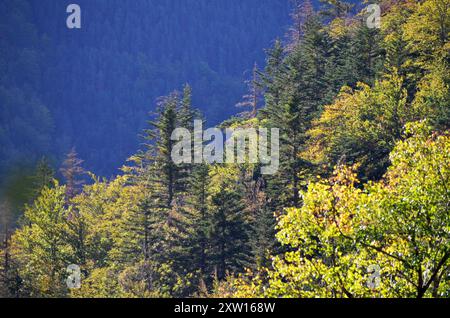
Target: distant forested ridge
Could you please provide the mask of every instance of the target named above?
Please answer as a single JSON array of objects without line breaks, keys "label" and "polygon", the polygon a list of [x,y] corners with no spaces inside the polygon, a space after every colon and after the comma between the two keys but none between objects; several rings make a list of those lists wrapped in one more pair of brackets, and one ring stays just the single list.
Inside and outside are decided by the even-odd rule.
[{"label": "distant forested ridge", "polygon": [[[172,154],[176,148],[172,136],[174,129],[181,128],[193,135],[195,119],[203,120],[207,111],[196,106],[204,102],[195,100],[196,90],[205,89],[181,82],[154,103],[151,114],[137,113],[145,123],[138,137],[139,147],[131,153],[117,176],[105,178],[91,172],[89,162],[81,151],[69,147],[62,163],[55,165],[43,157],[26,179],[31,183],[23,193],[20,180],[9,183],[8,192],[23,197],[26,205],[19,205],[7,196],[0,203],[3,244],[0,249],[0,295],[7,297],[185,297],[396,298],[448,298],[450,294],[450,43],[450,6],[448,0],[379,0],[380,24],[370,28],[368,11],[343,0],[324,1],[320,7],[307,0],[292,1],[290,23],[283,41],[275,39],[265,53],[264,63],[251,61],[243,92],[230,116],[219,124],[220,129],[279,128],[279,169],[273,174],[264,174],[260,163],[174,162]],[[0,97],[13,104],[30,123],[16,121],[27,139],[32,132],[43,144],[59,143],[58,139],[39,139],[60,128],[52,123],[44,96],[36,96],[37,87],[17,84],[3,88]],[[25,27],[24,38],[16,37],[9,56],[17,55],[17,64],[0,64],[23,69],[4,73],[11,83],[23,83],[23,77],[42,75],[28,57],[45,58],[21,47],[38,36]],[[85,97],[73,94],[83,111],[75,114],[73,128],[85,117],[96,118],[92,108],[82,103]],[[99,117],[98,125],[118,125],[123,117]],[[118,139],[112,134],[97,141],[106,149]],[[89,84],[98,92],[112,83],[97,79]],[[47,119],[39,132],[25,130],[29,125]],[[226,58],[226,50],[222,58],[216,59],[218,69],[234,60]],[[217,79],[226,83],[228,77],[222,73]],[[95,139],[92,134],[80,135],[85,139]],[[133,80],[124,81],[124,92]]]},{"label": "distant forested ridge", "polygon": [[218,123],[236,112],[234,106],[244,92],[244,80],[248,77],[255,62],[264,65],[264,49],[270,46],[276,37],[283,37],[289,22],[290,1],[254,0],[239,1],[207,0],[188,1],[178,0],[77,0],[82,10],[82,27],[79,31],[66,28],[66,8],[69,2],[54,0],[13,0],[0,3],[1,61],[0,96],[1,100],[0,135],[2,147],[0,155],[0,171],[12,165],[35,163],[42,155],[50,156],[55,163],[60,163],[63,154],[75,146],[92,171],[107,176],[118,173],[117,169],[138,147],[136,136],[145,125],[145,118],[154,107],[157,97],[168,94],[171,90],[189,83],[194,89],[193,102],[200,107],[211,125]]}]

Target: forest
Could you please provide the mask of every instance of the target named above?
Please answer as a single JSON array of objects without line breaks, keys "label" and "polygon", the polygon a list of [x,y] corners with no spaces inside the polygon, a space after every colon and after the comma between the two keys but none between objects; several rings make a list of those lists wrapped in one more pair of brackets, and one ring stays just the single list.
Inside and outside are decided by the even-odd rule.
[{"label": "forest", "polygon": [[264,48],[269,47],[275,38],[282,35],[289,22],[289,0],[228,0],[81,0],[75,1],[81,8],[82,27],[78,31],[66,28],[66,0],[7,0],[0,3],[0,87],[0,101],[3,106],[0,118],[0,176],[16,176],[8,172],[16,168],[20,171],[29,170],[44,155],[54,166],[60,165],[65,154],[75,147],[91,172],[108,177],[118,174],[120,165],[140,147],[137,136],[145,126],[148,112],[153,111],[156,98],[165,95],[187,83],[194,89],[193,102],[200,107],[211,125],[216,125],[235,113],[234,105],[245,92],[244,82],[255,62],[264,66]]},{"label": "forest", "polygon": [[[110,105],[121,107],[125,117],[104,116],[97,124],[140,128],[132,144],[119,139],[116,144],[139,145],[123,164],[117,164],[120,174],[106,177],[89,170],[83,157],[62,138],[57,141],[66,144],[66,154],[60,166],[43,157],[27,177],[31,185],[23,194],[19,185],[8,190],[26,201],[17,214],[12,202],[1,200],[2,242],[0,249],[0,297],[113,298],[450,298],[450,2],[446,0],[377,0],[381,14],[379,27],[369,27],[370,14],[362,2],[338,0],[320,1],[299,0],[291,2],[287,34],[283,37],[270,34],[274,42],[265,52],[264,61],[248,61],[244,90],[236,88],[243,98],[235,103],[221,94],[229,78],[218,71],[217,85],[211,82],[192,85],[180,82],[143,114],[129,116],[146,119],[144,126],[126,118],[129,109],[116,100]],[[194,131],[194,120],[210,120],[196,96],[196,89],[201,90],[200,97],[221,98],[235,111],[211,120],[221,130],[229,128],[279,128],[279,168],[275,174],[263,174],[260,163],[175,163],[171,157],[174,147],[172,133],[176,127]],[[32,120],[42,121],[49,116],[40,99],[32,94],[38,87],[25,86],[18,93],[5,85],[0,85],[0,103],[18,99],[24,110],[34,109]],[[224,51],[213,68],[227,70],[240,61],[229,51]],[[16,65],[28,71],[1,73],[0,84],[30,76],[30,65]],[[2,107],[0,121],[1,156],[16,147],[3,148],[8,107]],[[137,52],[145,51],[139,35],[124,32],[118,40],[130,41]],[[157,77],[146,78],[147,72],[133,56],[127,56],[144,82],[158,82]],[[85,108],[79,115],[90,116],[89,107],[79,95],[73,104]],[[43,139],[38,142],[48,143],[51,135],[25,131],[25,135]],[[107,100],[100,81],[86,84]],[[194,50],[180,63],[184,65],[197,62]],[[105,54],[116,54],[113,40],[105,43]],[[15,54],[1,45],[0,67],[5,67],[4,54]],[[77,89],[65,87],[59,94],[76,94]],[[57,129],[44,121],[39,129]],[[115,83],[117,91],[128,87],[125,83]],[[116,21],[134,21],[133,17],[118,17]],[[138,105],[149,98],[135,96]],[[22,129],[36,127],[20,121]],[[94,138],[87,129],[82,138]],[[19,50],[24,54],[34,55],[32,50]],[[106,153],[97,152],[99,163]]]}]

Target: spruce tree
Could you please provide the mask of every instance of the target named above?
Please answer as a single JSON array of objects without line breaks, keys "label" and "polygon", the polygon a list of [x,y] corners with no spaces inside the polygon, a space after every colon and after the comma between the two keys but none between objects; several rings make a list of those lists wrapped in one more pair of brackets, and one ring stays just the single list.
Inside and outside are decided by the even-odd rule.
[{"label": "spruce tree", "polygon": [[[144,154],[145,163],[143,175],[139,177],[144,180],[144,186],[146,193],[146,198],[141,206],[143,217],[143,232],[145,236],[145,246],[143,251],[146,264],[155,264],[156,266],[169,263],[174,256],[175,244],[173,235],[176,231],[172,217],[171,211],[175,202],[175,197],[180,188],[178,183],[178,179],[180,171],[179,167],[172,161],[171,154],[174,143],[171,139],[171,135],[173,131],[177,126],[177,111],[179,101],[177,93],[172,93],[171,95],[161,98],[158,105],[157,113],[158,117],[154,120],[149,122],[151,128],[144,131],[144,137],[146,141],[146,150]],[[150,286],[154,284],[159,285],[158,282],[152,282]]]},{"label": "spruce tree", "polygon": [[[269,79],[267,91],[266,106],[261,115],[262,119],[266,120],[268,128],[280,128],[280,168],[276,175],[266,177],[269,200],[274,211],[280,212],[285,206],[301,206],[299,193],[308,174],[311,167],[310,163],[299,156],[300,152],[304,150],[307,139],[306,133],[317,113],[327,93],[328,81],[326,77],[325,66],[327,61],[328,47],[327,35],[322,31],[322,26],[317,15],[311,15],[305,23],[305,32],[302,42],[286,56],[275,71],[271,65],[270,73],[264,78]],[[276,54],[280,55],[279,48]],[[273,62],[271,55],[269,61]],[[306,176],[301,176],[304,172]]]},{"label": "spruce tree", "polygon": [[189,195],[187,196],[186,209],[190,228],[189,232],[190,236],[188,240],[188,246],[186,246],[193,271],[199,270],[201,280],[206,281],[210,278],[212,272],[209,259],[211,246],[210,245],[211,214],[210,207],[208,203],[210,180],[208,164],[199,164],[194,167],[189,185]]},{"label": "spruce tree", "polygon": [[242,189],[236,188],[229,184],[223,183],[218,187],[218,191],[211,196],[211,209],[212,217],[211,234],[212,254],[211,258],[213,267],[217,274],[217,278],[220,280],[225,278],[227,274],[233,274],[241,272],[248,266],[251,259],[251,251],[249,241],[249,224],[245,218],[245,207],[243,203]]},{"label": "spruce tree", "polygon": [[[169,294],[186,296],[187,290],[180,287],[175,288],[177,277],[188,277],[196,268],[190,259],[189,250],[191,223],[189,212],[185,205],[189,191],[192,168],[192,164],[176,164],[172,158],[172,152],[176,141],[172,140],[172,133],[177,128],[185,128],[192,132],[193,128],[193,119],[198,115],[191,105],[191,90],[189,86],[185,86],[182,99],[177,91],[168,96],[162,97],[159,101],[155,118],[148,122],[151,128],[144,130],[145,149],[132,158],[135,163],[132,178],[145,192],[145,197],[139,209],[131,222],[138,222],[137,226],[144,237],[143,259],[145,264],[149,264],[157,268],[167,266],[174,273]],[[148,288],[166,285],[152,278],[152,283],[148,284]],[[160,274],[159,279],[166,280]],[[147,277],[153,277],[151,273]]]}]

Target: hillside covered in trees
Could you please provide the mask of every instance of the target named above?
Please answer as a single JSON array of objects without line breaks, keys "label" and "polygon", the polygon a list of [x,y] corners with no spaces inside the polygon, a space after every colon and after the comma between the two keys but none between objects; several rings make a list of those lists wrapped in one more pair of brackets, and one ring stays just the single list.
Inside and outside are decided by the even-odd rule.
[{"label": "hillside covered in trees", "polygon": [[[434,297],[450,297],[450,115],[449,66],[450,4],[448,0],[380,0],[381,15],[379,27],[368,27],[368,13],[360,2],[355,6],[343,0],[324,1],[320,7],[306,0],[292,2],[291,25],[286,39],[276,40],[266,51],[265,62],[259,62],[247,76],[247,92],[238,91],[243,97],[239,103],[221,93],[242,68],[251,68],[255,61],[240,60],[234,51],[215,52],[217,64],[205,65],[205,72],[216,71],[216,82],[207,77],[188,86],[180,73],[202,60],[202,50],[180,53],[179,67],[163,63],[168,54],[176,54],[183,43],[173,49],[156,31],[154,42],[168,49],[160,56],[145,57],[147,44],[140,40],[149,30],[142,28],[136,33],[126,31],[104,43],[105,49],[97,63],[117,58],[120,41],[128,41],[137,55],[122,55],[136,65],[137,80],[108,83],[111,74],[83,84],[99,92],[98,98],[111,98],[102,88],[109,87],[135,97],[135,106],[124,107],[119,100],[110,101],[111,109],[119,106],[124,118],[107,109],[96,124],[140,127],[139,149],[132,154],[116,177],[104,178],[88,171],[74,148],[69,151],[60,168],[41,160],[31,176],[32,186],[17,222],[6,222],[0,256],[0,295],[7,297]],[[263,174],[260,163],[175,163],[171,155],[174,149],[172,131],[182,127],[193,133],[194,119],[208,118],[208,111],[194,107],[204,99],[211,103],[215,96],[225,102],[238,115],[217,119],[220,128],[278,128],[280,132],[279,169],[273,174]],[[150,116],[140,107],[153,95],[141,96],[127,85],[163,85],[151,66],[139,64],[148,58],[165,71],[174,70],[176,89],[158,100]],[[33,120],[47,119],[48,113],[30,85],[13,95],[10,90],[1,85],[0,98],[19,98],[26,114],[28,106],[35,110]],[[272,8],[274,1],[240,1],[243,10],[262,17],[261,24],[275,24],[276,13],[265,15],[264,5]],[[73,96],[69,82],[61,81],[60,93],[73,97],[73,107],[80,108],[78,121],[89,115],[90,105],[83,102],[84,96]],[[241,39],[245,44],[234,46],[234,34],[229,34],[230,47],[253,51],[256,38]],[[117,23],[133,25],[138,18],[132,15],[123,17],[117,10]],[[164,7],[153,4],[150,9],[138,8],[157,18]],[[145,127],[125,117],[136,115],[146,119]],[[3,220],[11,208],[6,200],[1,205]],[[181,21],[171,21],[187,32],[194,32]],[[216,0],[210,5],[224,6],[224,13],[228,2]],[[73,72],[85,72],[76,63],[85,63],[76,59]],[[70,39],[73,46],[92,39],[85,39]],[[43,73],[52,76],[58,73],[57,66]],[[49,135],[32,133],[44,143]],[[95,138],[89,130],[79,138]],[[212,40],[203,50],[215,50]],[[222,23],[220,18],[211,16],[211,23]],[[278,36],[261,30],[259,36]],[[161,32],[171,32],[162,21]],[[39,129],[57,129],[49,123]],[[113,141],[123,134],[119,127]],[[63,35],[49,33],[49,39]],[[107,160],[99,150],[99,160]],[[115,23],[98,19],[96,23]],[[58,98],[53,93],[44,98]],[[20,76],[31,76],[29,70]],[[33,55],[31,50],[19,52]],[[178,34],[180,43],[186,39]]]},{"label": "hillside covered in trees", "polygon": [[0,102],[2,106],[0,117],[0,176],[12,167],[33,164],[45,155],[57,166],[63,160],[63,154],[76,147],[89,169],[100,175],[110,176],[118,173],[117,168],[140,146],[136,137],[144,127],[147,113],[154,110],[155,99],[189,82],[195,91],[193,100],[202,110],[213,126],[235,113],[234,105],[244,93],[244,82],[254,63],[264,64],[264,51],[278,35],[282,37],[289,23],[290,1],[254,0],[239,1],[207,0],[186,1],[182,0],[76,0],[81,9],[81,29],[66,28],[67,1],[55,0],[7,0],[0,3],[0,88]]}]

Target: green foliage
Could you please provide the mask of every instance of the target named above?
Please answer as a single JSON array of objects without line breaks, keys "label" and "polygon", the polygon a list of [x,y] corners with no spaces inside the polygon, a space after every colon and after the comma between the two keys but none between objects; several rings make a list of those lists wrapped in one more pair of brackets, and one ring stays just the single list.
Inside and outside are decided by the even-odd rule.
[{"label": "green foliage", "polygon": [[[304,205],[300,209],[292,208],[280,219],[277,237],[280,242],[289,247],[290,251],[274,258],[273,269],[268,271],[265,281],[255,277],[260,283],[259,287],[244,277],[234,284],[239,288],[237,294],[263,295],[267,297],[448,297],[450,286],[448,281],[450,258],[448,235],[450,220],[448,214],[450,175],[450,137],[446,134],[432,134],[425,123],[407,124],[406,132],[411,137],[397,143],[390,156],[392,164],[382,181],[370,183],[362,189],[357,187],[356,175],[349,168],[340,167],[332,179],[310,184],[303,196]],[[379,284],[374,284],[369,270],[377,265],[380,270]]]},{"label": "green foliage", "polygon": [[448,62],[442,61],[436,64],[431,68],[429,73],[422,78],[418,86],[418,91],[412,104],[413,111],[417,114],[419,118],[427,118],[435,128],[444,130],[450,128],[450,83]]},{"label": "green foliage", "polygon": [[361,168],[360,174],[363,180],[379,179],[389,164],[388,155],[396,140],[401,139],[401,131],[406,123],[415,117],[407,101],[407,94],[403,86],[403,79],[394,73],[386,76],[383,80],[377,81],[373,87],[360,83],[355,91],[348,87],[344,87],[333,105],[327,106],[319,119],[315,121],[314,126],[309,132],[311,139],[311,148],[307,150],[308,154],[319,163],[327,163],[331,166],[341,163],[360,164]]},{"label": "green foliage", "polygon": [[424,69],[429,69],[434,60],[448,60],[450,47],[448,42],[450,34],[450,6],[447,0],[429,0],[418,3],[414,11],[403,26],[403,32],[407,42],[407,46],[411,53],[418,55],[413,63]]},{"label": "green foliage", "polygon": [[37,197],[45,187],[51,187],[52,185],[55,173],[53,169],[47,159],[47,158],[43,157],[38,163],[36,167],[36,171],[33,177],[33,183],[34,193],[35,197]]},{"label": "green foliage", "polygon": [[[450,297],[449,211],[450,193],[450,120],[448,54],[448,0],[405,1],[380,1],[384,9],[381,30],[367,29],[362,13],[350,17],[350,6],[343,1],[328,1],[324,11],[317,13],[307,4],[295,7],[290,43],[284,45],[278,40],[268,52],[265,71],[254,70],[249,94],[241,105],[252,107],[249,116],[232,118],[222,123],[221,128],[280,128],[280,170],[272,176],[262,175],[258,164],[177,164],[172,159],[175,142],[171,137],[173,129],[182,127],[193,133],[193,120],[202,117],[192,106],[191,86],[162,98],[143,133],[143,148],[130,158],[128,166],[122,168],[123,175],[107,180],[92,175],[92,183],[81,187],[81,163],[74,151],[69,154],[62,170],[67,185],[61,187],[53,178],[53,171],[46,161],[42,161],[33,173],[22,173],[10,182],[7,199],[0,202],[3,242],[0,248],[0,294],[9,297],[415,297]],[[81,288],[68,290],[66,269],[71,263],[81,267]],[[17,229],[11,229],[13,209],[28,203]],[[261,91],[264,95],[264,105],[256,112]],[[0,98],[9,92],[0,86]]]},{"label": "green foliage", "polygon": [[12,238],[12,247],[11,254],[19,265],[19,273],[24,282],[23,291],[26,295],[37,297],[57,297],[64,296],[66,291],[65,280],[64,280],[66,268],[70,264],[70,258],[73,252],[72,247],[67,243],[65,234],[68,227],[68,217],[73,209],[65,207],[65,186],[59,186],[55,180],[55,184],[53,188],[44,188],[39,198],[34,202],[32,206],[27,207],[25,211],[25,226],[15,232]]},{"label": "green foliage", "polygon": [[218,279],[224,279],[228,273],[238,272],[243,268],[248,265],[250,252],[249,239],[249,225],[246,221],[245,210],[243,204],[242,189],[239,183],[235,182],[233,176],[233,172],[230,173],[227,168],[217,167],[213,172],[213,181],[214,185],[210,199],[212,217],[211,218],[211,225],[212,265],[217,273]]}]

